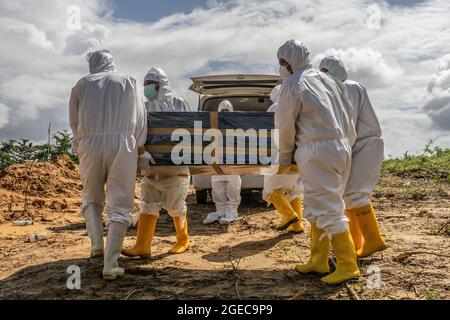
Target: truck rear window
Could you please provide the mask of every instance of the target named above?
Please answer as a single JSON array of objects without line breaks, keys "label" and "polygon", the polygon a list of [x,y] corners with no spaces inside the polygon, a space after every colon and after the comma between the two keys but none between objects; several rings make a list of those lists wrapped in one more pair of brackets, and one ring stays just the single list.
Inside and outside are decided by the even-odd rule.
[{"label": "truck rear window", "polygon": [[255,96],[251,97],[215,97],[207,99],[199,109],[199,111],[207,111],[211,112],[213,111],[217,111],[220,103],[224,100],[230,101],[233,105],[235,111],[245,111],[249,112],[262,111],[266,111],[272,104],[269,96]]}]

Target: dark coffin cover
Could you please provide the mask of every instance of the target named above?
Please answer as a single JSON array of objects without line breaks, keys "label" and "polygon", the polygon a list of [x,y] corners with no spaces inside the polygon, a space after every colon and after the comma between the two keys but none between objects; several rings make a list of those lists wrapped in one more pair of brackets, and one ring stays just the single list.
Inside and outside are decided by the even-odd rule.
[{"label": "dark coffin cover", "polygon": [[[266,112],[160,112],[148,113],[148,121],[149,131],[146,148],[152,155],[156,162],[156,166],[175,166],[171,158],[171,149],[180,142],[171,140],[173,130],[182,128],[193,132],[195,121],[201,121],[203,132],[213,127],[218,129],[223,130],[223,145],[226,146],[226,129],[240,129],[244,130],[253,129],[257,130],[266,129],[268,137],[266,140],[267,146],[270,150],[271,142],[271,133],[274,129],[274,113]],[[259,158],[255,163],[255,157],[251,161],[248,150],[238,145],[238,141],[236,138],[235,143],[235,160],[233,163],[237,165],[267,165],[260,163]],[[203,161],[202,163],[192,163],[188,166],[204,166],[208,164]],[[225,148],[221,165],[227,165]],[[202,141],[203,149],[212,142]],[[194,135],[192,134],[191,144],[194,145]],[[248,147],[248,138],[245,143]],[[192,159],[194,159],[194,153],[192,152]]]}]

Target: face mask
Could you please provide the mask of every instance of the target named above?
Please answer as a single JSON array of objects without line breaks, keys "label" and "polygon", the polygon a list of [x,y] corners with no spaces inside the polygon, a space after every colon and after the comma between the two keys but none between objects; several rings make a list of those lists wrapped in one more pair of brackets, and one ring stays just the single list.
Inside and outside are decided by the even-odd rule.
[{"label": "face mask", "polygon": [[144,93],[145,95],[148,100],[155,100],[158,96],[158,92],[156,89],[156,85],[154,84],[150,84],[152,85],[145,86],[144,89]]},{"label": "face mask", "polygon": [[291,74],[285,66],[280,66],[280,70],[279,71],[281,79],[283,80],[290,76]]}]

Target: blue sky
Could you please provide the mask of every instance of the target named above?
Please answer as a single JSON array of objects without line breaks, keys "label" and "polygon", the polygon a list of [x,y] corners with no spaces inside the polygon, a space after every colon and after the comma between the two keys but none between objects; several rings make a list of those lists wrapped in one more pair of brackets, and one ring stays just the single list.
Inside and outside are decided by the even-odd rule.
[{"label": "blue sky", "polygon": [[[206,7],[208,0],[166,0],[162,1],[150,0],[112,0],[115,7],[114,15],[116,18],[144,22],[152,22],[157,21],[162,18],[177,13],[189,13],[196,8]],[[390,5],[401,6],[413,6],[424,2],[424,0],[386,0]],[[377,1],[380,2],[384,2],[381,0]]]},{"label": "blue sky", "polygon": [[193,9],[201,7],[206,7],[207,0],[166,0],[162,1],[136,0],[113,0],[116,8],[114,15],[117,19],[118,18],[143,22],[156,21],[163,17],[176,13],[190,13]]}]

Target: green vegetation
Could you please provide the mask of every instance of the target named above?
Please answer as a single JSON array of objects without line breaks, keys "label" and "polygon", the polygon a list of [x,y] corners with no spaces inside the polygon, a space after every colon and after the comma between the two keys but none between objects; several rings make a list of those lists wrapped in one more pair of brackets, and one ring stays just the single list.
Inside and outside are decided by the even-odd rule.
[{"label": "green vegetation", "polygon": [[398,176],[420,179],[426,179],[450,183],[450,149],[445,149],[438,147],[432,147],[435,141],[431,139],[424,150],[423,154],[419,155],[411,155],[407,152],[402,158],[388,160],[384,162],[383,171],[385,172],[394,174]]},{"label": "green vegetation", "polygon": [[438,300],[438,294],[434,291],[430,291],[426,293],[426,299],[429,300]]},{"label": "green vegetation", "polygon": [[42,162],[55,160],[59,155],[69,155],[74,161],[78,162],[77,156],[72,152],[71,147],[72,137],[70,133],[65,130],[54,134],[50,140],[50,143],[40,144],[35,144],[26,139],[22,139],[18,141],[10,139],[10,140],[0,142],[0,172],[10,165],[19,164],[29,161]]}]

